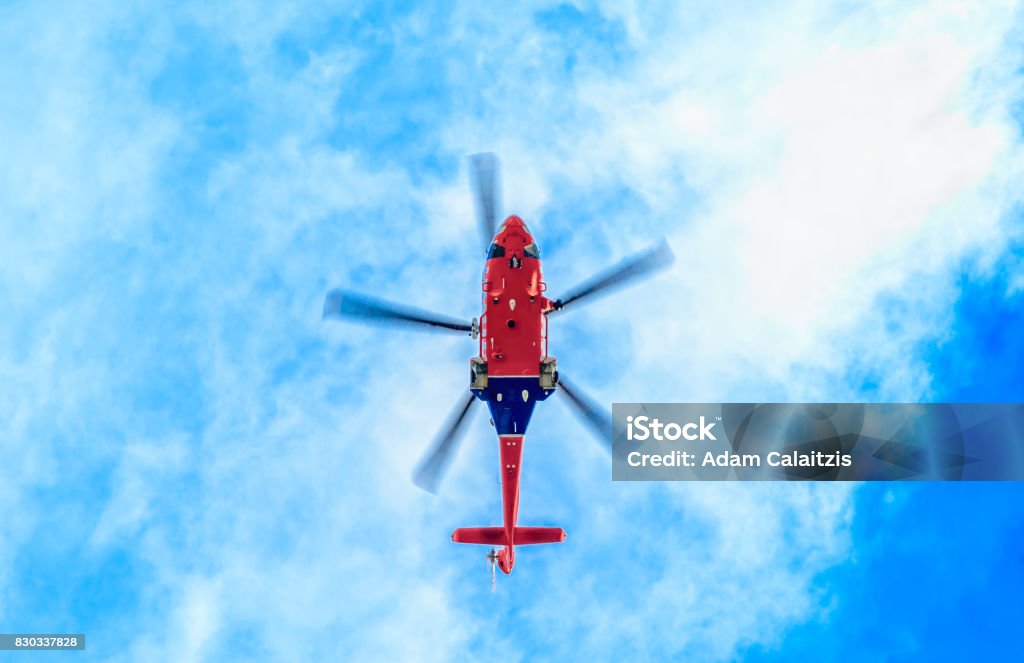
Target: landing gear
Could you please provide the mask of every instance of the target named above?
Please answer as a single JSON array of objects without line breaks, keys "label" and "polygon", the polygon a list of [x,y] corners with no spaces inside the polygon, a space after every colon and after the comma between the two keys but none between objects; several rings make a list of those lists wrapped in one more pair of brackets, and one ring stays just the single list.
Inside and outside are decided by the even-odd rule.
[{"label": "landing gear", "polygon": [[487,362],[480,357],[474,357],[470,359],[470,390],[486,390],[488,383],[488,379]]},{"label": "landing gear", "polygon": [[540,369],[539,383],[541,388],[547,390],[552,390],[558,385],[558,379],[557,364],[555,358],[549,356],[540,363]]}]

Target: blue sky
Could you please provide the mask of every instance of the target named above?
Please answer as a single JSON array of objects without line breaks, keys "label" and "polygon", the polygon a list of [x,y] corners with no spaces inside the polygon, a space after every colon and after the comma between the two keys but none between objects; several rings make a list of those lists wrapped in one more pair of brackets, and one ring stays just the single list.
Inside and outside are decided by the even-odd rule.
[{"label": "blue sky", "polygon": [[563,369],[600,401],[1024,400],[1021,76],[1021,12],[1013,2],[967,11],[942,2],[729,4],[525,3],[513,10],[457,5],[186,3],[167,7],[107,2],[61,7],[15,2],[0,8],[0,305],[0,631],[87,632],[86,660],[316,660],[591,659],[911,660],[979,656],[1016,648],[1024,512],[1019,485],[613,485],[607,458],[555,399],[537,412],[527,442],[521,522],[566,527],[568,542],[525,551],[492,596],[482,550],[449,543],[453,527],[495,524],[500,510],[490,429],[478,415],[439,497],[413,488],[408,474],[464,385],[471,341],[321,323],[324,292],[344,286],[468,318],[479,304],[480,249],[463,157],[490,149],[503,158],[505,210],[523,216],[543,246],[547,284],[557,292],[664,234],[678,255],[674,269],[627,295],[603,301],[552,324],[551,348]]}]

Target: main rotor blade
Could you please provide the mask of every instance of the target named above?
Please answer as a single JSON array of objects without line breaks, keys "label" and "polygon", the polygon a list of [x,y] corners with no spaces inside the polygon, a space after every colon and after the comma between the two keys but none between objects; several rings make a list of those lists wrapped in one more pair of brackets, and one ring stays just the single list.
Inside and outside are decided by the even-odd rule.
[{"label": "main rotor blade", "polygon": [[568,398],[573,406],[578,417],[583,421],[606,450],[611,451],[611,434],[612,426],[611,417],[605,409],[592,400],[568,381],[560,370],[558,376],[558,386]]},{"label": "main rotor blade", "polygon": [[457,319],[391,303],[386,301],[339,289],[329,291],[325,299],[323,310],[323,318],[347,318],[372,324],[417,326],[435,331],[450,331],[462,333],[472,333],[472,326]]},{"label": "main rotor blade", "polygon": [[413,475],[413,480],[416,485],[429,492],[436,493],[438,485],[452,457],[461,436],[463,426],[467,419],[467,415],[476,397],[470,392],[467,399],[459,402],[434,440],[431,448],[421,461]]},{"label": "main rotor blade", "polygon": [[471,183],[473,187],[476,205],[478,221],[483,239],[485,251],[490,244],[496,232],[500,193],[499,186],[500,163],[496,155],[492,153],[481,153],[469,156],[471,168]]},{"label": "main rotor blade", "polygon": [[662,238],[660,242],[648,249],[630,257],[573,288],[560,299],[555,302],[555,311],[561,310],[570,304],[588,298],[608,294],[615,290],[652,275],[671,265],[674,260],[674,255],[666,240]]}]

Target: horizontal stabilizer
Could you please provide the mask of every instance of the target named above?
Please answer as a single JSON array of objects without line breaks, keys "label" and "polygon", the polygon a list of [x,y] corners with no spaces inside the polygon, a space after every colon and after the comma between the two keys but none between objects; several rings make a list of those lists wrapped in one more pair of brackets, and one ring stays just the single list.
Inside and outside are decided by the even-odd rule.
[{"label": "horizontal stabilizer", "polygon": [[[477,527],[475,528],[460,528],[455,530],[452,535],[452,541],[457,543],[478,544],[497,546],[509,545],[505,535],[505,529],[501,527]],[[525,545],[563,542],[566,537],[565,531],[558,527],[515,527],[513,538],[513,545]]]},{"label": "horizontal stabilizer", "polygon": [[556,527],[515,527],[514,540],[515,545],[555,543],[564,542],[566,538],[566,533],[562,528]]},{"label": "horizontal stabilizer", "polygon": [[506,545],[505,528],[497,527],[477,527],[475,528],[460,528],[455,530],[452,535],[452,541],[457,543],[478,544],[482,544],[496,546],[502,546]]}]

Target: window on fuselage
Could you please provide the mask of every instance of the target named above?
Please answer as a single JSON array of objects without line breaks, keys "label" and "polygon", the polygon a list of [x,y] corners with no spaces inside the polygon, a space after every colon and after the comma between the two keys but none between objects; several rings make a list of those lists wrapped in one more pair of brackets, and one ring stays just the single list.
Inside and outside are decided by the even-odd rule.
[{"label": "window on fuselage", "polygon": [[496,243],[492,243],[489,249],[488,254],[488,259],[495,258],[503,258],[505,255],[505,250],[503,246]]},{"label": "window on fuselage", "polygon": [[527,257],[539,259],[540,257],[540,253],[539,248],[536,243],[530,243],[524,247],[524,255]]}]

